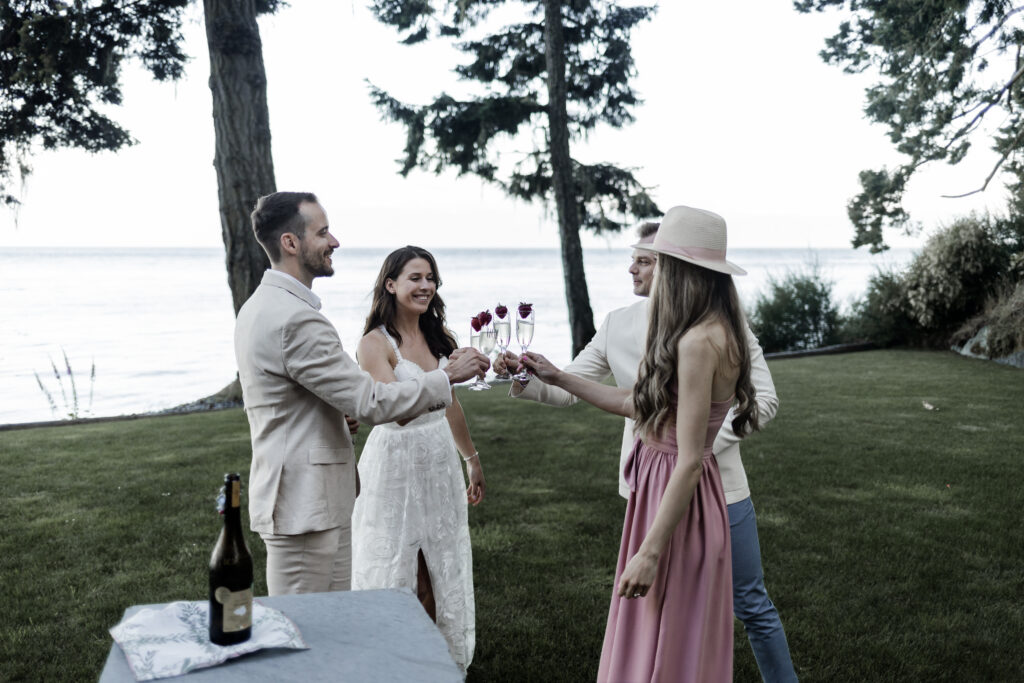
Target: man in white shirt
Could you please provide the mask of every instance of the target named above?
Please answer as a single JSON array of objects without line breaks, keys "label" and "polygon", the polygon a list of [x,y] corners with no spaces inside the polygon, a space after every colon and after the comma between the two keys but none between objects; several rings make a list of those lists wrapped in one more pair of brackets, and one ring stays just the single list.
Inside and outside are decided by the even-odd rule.
[{"label": "man in white shirt", "polygon": [[[733,570],[734,614],[743,622],[762,676],[768,683],[797,680],[781,620],[765,589],[755,514],[739,449],[740,438],[732,429],[733,414],[730,410],[712,447],[719,468],[729,513]],[[607,315],[594,337],[564,371],[589,380],[600,382],[612,376],[619,387],[632,388],[636,381],[646,339],[648,302],[657,256],[655,252],[635,248],[629,272],[633,278],[633,293],[644,298],[629,306],[614,310]],[[747,340],[751,361],[751,380],[755,387],[761,427],[774,417],[778,407],[778,399],[762,350],[752,332],[747,329]],[[510,395],[557,406],[573,405],[579,399],[561,389],[534,379],[527,384],[513,383]],[[635,441],[632,420],[625,418],[619,468],[619,494],[626,499],[629,493],[623,474],[623,468]],[[639,229],[640,244],[652,244],[659,223],[643,223]],[[514,368],[519,358],[510,352],[495,362],[494,368],[500,375],[506,366]]]}]

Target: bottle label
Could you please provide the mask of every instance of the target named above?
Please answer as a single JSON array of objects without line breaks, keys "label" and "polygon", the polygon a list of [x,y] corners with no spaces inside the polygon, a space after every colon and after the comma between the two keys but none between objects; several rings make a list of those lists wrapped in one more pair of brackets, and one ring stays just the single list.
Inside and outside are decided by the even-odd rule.
[{"label": "bottle label", "polygon": [[232,481],[231,500],[231,507],[236,508],[240,508],[240,488],[241,484],[239,480]]},{"label": "bottle label", "polygon": [[252,626],[252,606],[253,596],[251,587],[241,591],[231,591],[227,588],[222,586],[215,589],[214,596],[218,603],[223,604],[223,621],[222,630],[226,633],[240,631]]}]

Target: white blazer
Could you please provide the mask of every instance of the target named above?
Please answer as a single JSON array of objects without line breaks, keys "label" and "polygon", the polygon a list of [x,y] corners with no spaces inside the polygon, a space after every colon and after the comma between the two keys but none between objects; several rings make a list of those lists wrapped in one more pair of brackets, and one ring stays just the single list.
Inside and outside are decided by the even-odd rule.
[{"label": "white blazer", "polygon": [[250,526],[254,532],[291,535],[327,530],[350,520],[355,498],[355,454],[344,414],[373,426],[446,408],[452,401],[449,380],[442,370],[431,371],[419,378],[389,384],[376,382],[345,353],[335,328],[320,311],[320,299],[297,280],[277,271],[267,270],[260,285],[238,313],[235,330],[235,353],[252,442],[252,461],[249,482]]},{"label": "white blazer", "polygon": [[[636,381],[646,339],[649,300],[645,298],[629,306],[612,311],[606,317],[593,338],[574,360],[564,370],[588,380],[601,382],[612,376],[619,387],[632,389]],[[750,492],[739,449],[741,438],[731,429],[734,411],[730,410],[714,442],[713,449],[720,471],[728,505],[749,498]],[[762,351],[755,337],[748,327],[747,340],[751,361],[751,379],[756,391],[760,425],[764,425],[776,415],[779,401]],[[577,397],[557,387],[547,385],[535,378],[519,393],[510,395],[558,406],[568,406],[577,402]],[[632,419],[625,418],[619,468],[619,494],[628,498],[629,490],[623,475],[625,463],[635,440]]]}]

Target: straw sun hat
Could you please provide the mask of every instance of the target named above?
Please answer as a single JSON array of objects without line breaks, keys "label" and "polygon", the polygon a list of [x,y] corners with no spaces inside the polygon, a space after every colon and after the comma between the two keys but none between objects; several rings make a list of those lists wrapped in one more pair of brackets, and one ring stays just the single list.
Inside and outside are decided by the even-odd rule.
[{"label": "straw sun hat", "polygon": [[652,242],[645,240],[631,246],[670,256],[715,271],[729,274],[746,275],[746,270],[726,260],[727,232],[725,220],[720,216],[709,211],[683,206],[677,206],[672,208],[666,213]]}]

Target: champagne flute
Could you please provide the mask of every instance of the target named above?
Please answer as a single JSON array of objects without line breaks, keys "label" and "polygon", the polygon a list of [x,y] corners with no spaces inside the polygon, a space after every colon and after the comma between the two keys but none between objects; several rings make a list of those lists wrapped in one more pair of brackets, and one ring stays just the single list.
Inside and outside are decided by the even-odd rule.
[{"label": "champagne flute", "polygon": [[[516,326],[516,335],[517,341],[521,349],[521,354],[525,354],[533,338],[535,315],[532,304],[525,303],[520,303],[517,309]],[[522,383],[528,382],[531,376],[524,365],[522,370],[514,375],[513,378]]]},{"label": "champagne flute", "polygon": [[[489,322],[489,313],[483,313],[472,318],[471,325],[470,343],[471,347],[476,349],[488,356],[494,348],[496,336],[494,329],[488,324],[483,323],[485,320]],[[468,388],[475,391],[486,390],[492,388],[483,380],[483,376],[479,376]]]},{"label": "champagne flute", "polygon": [[[499,303],[495,310],[496,319],[493,323],[496,335],[496,344],[500,355],[503,357],[510,343],[511,318],[507,307]],[[497,377],[497,381],[510,381],[510,374],[506,366],[505,372]]]}]

